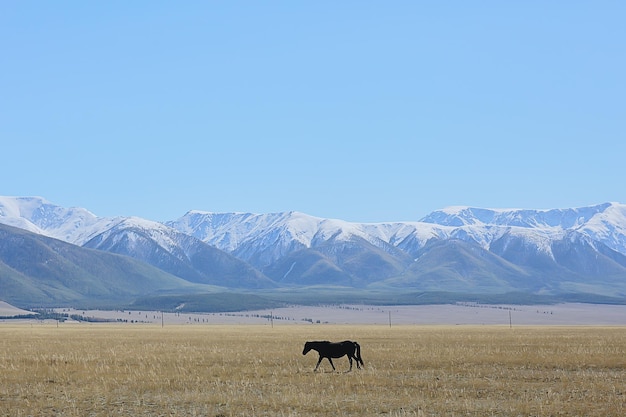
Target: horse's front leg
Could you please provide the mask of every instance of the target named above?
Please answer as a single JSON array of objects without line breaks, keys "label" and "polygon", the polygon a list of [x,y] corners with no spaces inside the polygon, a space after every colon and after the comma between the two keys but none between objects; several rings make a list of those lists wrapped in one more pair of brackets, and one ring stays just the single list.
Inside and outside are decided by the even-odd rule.
[{"label": "horse's front leg", "polygon": [[328,356],[328,361],[329,361],[333,370],[334,372],[335,370],[335,368],[331,358],[329,357]]},{"label": "horse's front leg", "polygon": [[317,370],[323,358],[321,355],[320,355],[317,363],[315,369],[314,367],[314,371],[318,371]]}]

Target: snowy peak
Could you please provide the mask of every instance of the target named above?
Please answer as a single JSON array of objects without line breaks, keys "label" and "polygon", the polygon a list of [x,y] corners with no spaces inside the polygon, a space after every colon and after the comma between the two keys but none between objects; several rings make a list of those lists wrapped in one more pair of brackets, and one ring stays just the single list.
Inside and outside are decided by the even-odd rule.
[{"label": "snowy peak", "polygon": [[619,205],[615,203],[605,203],[599,205],[587,207],[567,209],[552,209],[540,210],[518,209],[488,209],[468,207],[451,207],[435,211],[422,219],[421,222],[457,227],[475,225],[486,225],[512,227],[537,228],[552,228],[571,229],[587,223],[595,216]]},{"label": "snowy peak", "polygon": [[235,251],[252,237],[256,240],[261,239],[269,244],[279,244],[283,241],[296,242],[304,247],[310,247],[315,238],[325,240],[339,235],[362,234],[357,225],[339,220],[319,218],[295,211],[289,212],[263,214],[241,213],[216,213],[196,211],[191,211],[177,220],[165,224],[206,242],[229,251]]},{"label": "snowy peak", "polygon": [[85,246],[94,247],[94,240],[101,241],[105,241],[112,238],[116,245],[120,239],[126,239],[130,244],[144,240],[150,240],[169,252],[175,252],[181,243],[175,240],[176,235],[187,236],[160,223],[136,217],[128,217],[126,218],[117,218],[110,222],[105,230],[93,237],[87,242],[85,242]]},{"label": "snowy peak", "polygon": [[56,205],[40,197],[0,197],[0,217],[20,217],[30,222],[42,230],[54,229],[69,223],[76,227],[81,227],[86,221],[87,223],[97,218],[94,214],[85,209],[76,207],[66,208]]},{"label": "snowy peak", "polygon": [[588,236],[594,240],[602,242],[612,249],[624,254],[626,254],[626,204],[611,203],[605,210],[596,214],[587,222],[579,227],[578,231]]},{"label": "snowy peak", "polygon": [[84,239],[84,235],[101,220],[88,210],[81,208],[65,208],[54,204],[41,197],[0,197],[0,222],[40,234],[77,244]]}]

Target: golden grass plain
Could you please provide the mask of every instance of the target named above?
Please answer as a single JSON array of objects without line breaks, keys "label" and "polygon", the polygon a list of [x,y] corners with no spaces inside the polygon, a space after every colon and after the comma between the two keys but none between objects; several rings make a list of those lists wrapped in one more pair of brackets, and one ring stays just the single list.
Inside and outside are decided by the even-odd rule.
[{"label": "golden grass plain", "polygon": [[[616,327],[410,326],[348,325],[300,325],[271,327],[266,325],[190,325],[173,326],[105,324],[1,324],[0,329],[0,416],[27,416],[399,416],[626,416],[626,328]],[[366,369],[348,372],[348,358],[335,359],[336,373],[324,359],[318,372],[313,372],[318,353],[301,354],[305,340],[333,340],[356,339],[361,345]]]}]

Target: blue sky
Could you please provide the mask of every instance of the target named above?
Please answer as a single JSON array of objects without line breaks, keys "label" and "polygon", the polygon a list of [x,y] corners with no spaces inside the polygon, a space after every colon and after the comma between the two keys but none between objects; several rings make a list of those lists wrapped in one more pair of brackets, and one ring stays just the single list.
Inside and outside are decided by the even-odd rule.
[{"label": "blue sky", "polygon": [[102,1],[6,1],[0,2],[0,150],[0,195],[41,196],[59,205],[84,207],[101,216],[133,215],[155,220],[176,219],[188,210],[256,212],[261,213],[294,210],[317,216],[367,222],[417,220],[436,209],[458,204],[493,208],[554,208],[575,207],[611,201],[626,202],[625,171],[626,143],[626,1],[423,2],[419,1],[245,1]]}]

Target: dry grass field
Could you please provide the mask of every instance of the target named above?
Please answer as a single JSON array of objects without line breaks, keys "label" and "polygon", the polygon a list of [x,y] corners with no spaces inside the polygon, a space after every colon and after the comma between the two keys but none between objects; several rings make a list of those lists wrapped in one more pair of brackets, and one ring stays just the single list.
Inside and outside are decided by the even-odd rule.
[{"label": "dry grass field", "polygon": [[[0,416],[12,416],[393,416],[626,416],[626,329],[622,327],[557,327],[447,326],[301,325],[272,327],[265,325],[203,325],[189,326],[60,324],[5,324],[0,325]],[[349,371],[347,358],[335,359],[336,373],[325,360],[317,373],[312,371],[318,358],[316,352],[301,356],[304,341],[356,339],[361,345],[366,369]]]}]

